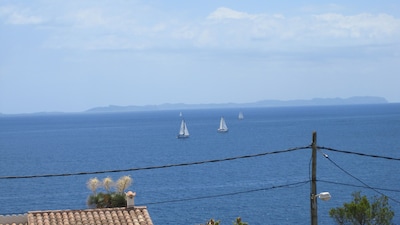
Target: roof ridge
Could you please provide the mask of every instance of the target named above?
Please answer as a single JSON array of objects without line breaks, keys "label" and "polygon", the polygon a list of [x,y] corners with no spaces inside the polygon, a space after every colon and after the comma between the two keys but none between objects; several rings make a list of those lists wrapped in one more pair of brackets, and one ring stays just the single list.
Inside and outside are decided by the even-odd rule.
[{"label": "roof ridge", "polygon": [[51,210],[53,209],[45,210],[39,210],[29,211],[26,213],[23,214],[36,213],[54,212],[58,212],[75,211],[73,212],[80,211],[100,211],[109,210],[107,211],[114,210],[119,210],[136,209],[147,209],[147,206],[135,206],[133,207],[129,207],[131,208],[126,207],[122,207],[104,208],[96,208],[90,209],[92,208],[84,209],[63,209]]},{"label": "roof ridge", "polygon": [[127,222],[133,222],[134,225],[154,225],[146,206],[135,206],[133,207],[100,208],[88,209],[82,209],[52,210],[30,211],[28,213],[28,223],[31,225],[37,225],[44,224],[48,225],[69,224],[93,224],[101,220],[101,224],[110,225],[124,224]]}]

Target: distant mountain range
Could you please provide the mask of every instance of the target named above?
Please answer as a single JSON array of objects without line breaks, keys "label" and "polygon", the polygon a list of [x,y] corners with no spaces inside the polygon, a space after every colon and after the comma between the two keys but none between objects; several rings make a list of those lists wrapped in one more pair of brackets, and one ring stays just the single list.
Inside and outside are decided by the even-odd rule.
[{"label": "distant mountain range", "polygon": [[92,108],[84,112],[94,113],[101,112],[118,112],[141,111],[167,110],[194,109],[221,108],[238,108],[261,107],[274,107],[297,106],[316,106],[339,105],[346,105],[369,104],[384,104],[389,102],[384,97],[364,96],[356,96],[358,97],[342,98],[316,98],[309,100],[290,100],[286,101],[276,100],[267,100],[259,101],[251,103],[232,103],[210,104],[190,104],[178,103],[174,104],[168,103],[157,105],[133,106],[120,106],[112,105],[104,107],[98,107]]}]

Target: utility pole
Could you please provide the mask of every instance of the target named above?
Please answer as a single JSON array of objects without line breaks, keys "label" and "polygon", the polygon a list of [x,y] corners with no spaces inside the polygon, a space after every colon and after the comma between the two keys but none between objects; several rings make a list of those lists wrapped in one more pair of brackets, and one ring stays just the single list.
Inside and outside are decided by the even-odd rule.
[{"label": "utility pole", "polygon": [[311,187],[310,200],[311,220],[311,225],[316,225],[318,224],[317,215],[317,203],[316,199],[317,195],[316,178],[316,167],[317,141],[317,133],[314,131],[312,135],[312,143],[311,148],[312,146],[312,168]]}]

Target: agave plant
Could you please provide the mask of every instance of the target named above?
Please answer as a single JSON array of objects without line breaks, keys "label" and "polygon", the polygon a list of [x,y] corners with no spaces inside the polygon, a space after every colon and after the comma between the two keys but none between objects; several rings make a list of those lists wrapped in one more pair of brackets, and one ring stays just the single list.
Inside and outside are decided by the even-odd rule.
[{"label": "agave plant", "polygon": [[[122,207],[126,206],[126,202],[125,195],[124,191],[132,184],[132,178],[129,176],[123,176],[115,184],[110,177],[106,177],[101,182],[96,178],[92,178],[87,182],[87,186],[93,193],[88,197],[87,201],[87,205],[91,208],[105,208],[118,207]],[[97,189],[102,186],[106,190],[106,194],[101,192],[97,193]],[[116,192],[111,191],[112,187],[116,187]]]},{"label": "agave plant", "polygon": [[214,219],[209,219],[211,220],[207,221],[205,225],[220,225],[220,220],[215,221]]},{"label": "agave plant", "polygon": [[87,203],[88,207],[91,208],[97,208],[98,198],[98,196],[93,194],[91,195],[89,195],[89,196],[86,203]]},{"label": "agave plant", "polygon": [[237,217],[233,224],[236,225],[248,225],[248,223],[246,222],[242,222],[241,218],[239,217]]},{"label": "agave plant", "polygon": [[111,203],[110,201],[111,207],[122,207],[126,206],[127,202],[126,197],[125,199],[125,194],[115,193],[113,195],[112,193],[111,199]]}]

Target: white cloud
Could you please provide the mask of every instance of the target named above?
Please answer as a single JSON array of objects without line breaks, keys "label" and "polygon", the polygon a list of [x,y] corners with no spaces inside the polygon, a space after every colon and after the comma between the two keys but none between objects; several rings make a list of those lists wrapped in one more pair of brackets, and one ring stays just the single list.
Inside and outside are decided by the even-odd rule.
[{"label": "white cloud", "polygon": [[332,12],[341,11],[345,9],[342,5],[335,4],[331,3],[332,4],[326,4],[318,5],[320,4],[306,5],[301,7],[300,9],[302,12],[309,13],[315,13],[328,12]]},{"label": "white cloud", "polygon": [[295,46],[308,46],[319,45],[328,46],[383,43],[397,42],[400,38],[400,19],[386,14],[369,14],[345,15],[337,13],[331,13],[311,15],[287,16],[281,14],[253,13],[244,12],[225,7],[218,8],[201,19],[193,20],[183,20],[177,15],[168,14],[168,12],[154,13],[158,11],[149,7],[126,5],[105,7],[105,5],[78,5],[72,4],[62,9],[54,7],[49,9],[35,8],[30,9],[13,7],[0,7],[0,15],[10,25],[28,24],[33,25],[43,23],[46,15],[46,25],[49,33],[44,45],[50,47],[63,48],[98,49],[141,49],[161,47],[179,48],[184,47],[208,47],[226,49],[279,49],[289,49]]},{"label": "white cloud", "polygon": [[[30,77],[29,93],[37,92],[40,97],[55,96],[50,87],[62,87],[68,97],[69,87],[76,89],[76,96],[94,95],[92,104],[117,101],[127,96],[139,96],[147,88],[162,90],[171,95],[162,95],[137,100],[146,104],[156,101],[162,103],[171,99],[178,101],[228,101],[221,96],[214,100],[215,93],[208,95],[193,95],[184,100],[180,95],[169,93],[172,87],[183,79],[198,84],[192,93],[201,93],[205,89],[215,90],[216,79],[231,79],[231,96],[235,96],[238,87],[248,94],[240,101],[247,101],[250,97],[271,96],[278,98],[289,98],[297,93],[304,93],[307,98],[313,95],[287,88],[287,84],[293,84],[294,88],[306,85],[309,80],[321,81],[322,86],[329,82],[332,90],[341,95],[345,93],[339,81],[347,80],[351,77],[360,80],[368,76],[384,76],[370,85],[386,87],[382,91],[391,90],[396,96],[395,77],[399,57],[400,25],[398,14],[384,10],[385,14],[361,13],[350,13],[346,10],[311,9],[299,12],[281,3],[282,8],[272,8],[270,3],[248,4],[246,9],[212,6],[215,2],[207,4],[191,3],[175,5],[158,1],[94,0],[83,1],[40,0],[36,1],[18,1],[15,6],[0,6],[0,30],[8,31],[3,37],[2,49],[15,55],[10,58],[7,53],[1,65],[8,82],[1,82],[7,89],[2,96],[13,96],[14,90],[21,90],[17,83],[24,78]],[[348,82],[349,93],[355,93],[354,83],[360,82]],[[10,97],[9,109],[19,101]],[[121,93],[125,91],[124,95],[115,95],[114,89]],[[136,101],[129,97],[124,104]],[[156,87],[153,80],[172,82],[158,82]],[[25,62],[29,62],[29,66],[21,67]],[[278,91],[285,87],[289,92]],[[18,29],[7,29],[18,25]],[[252,79],[241,79],[249,75]],[[24,46],[16,49],[15,44]]]},{"label": "white cloud", "polygon": [[281,15],[255,14],[250,14],[232,10],[225,8],[219,8],[210,14],[207,18],[209,22],[206,28],[214,30],[208,34],[215,36],[208,39],[219,42],[211,45],[230,46],[237,46],[263,48],[268,49],[277,47],[285,49],[285,45],[309,45],[311,46],[316,44],[326,46],[364,44],[385,43],[397,42],[400,38],[400,19],[394,17],[386,14],[360,14],[347,16],[339,14],[328,13],[324,14],[294,17],[289,18]]},{"label": "white cloud", "polygon": [[26,9],[20,9],[10,6],[2,6],[4,7],[0,7],[0,16],[5,18],[5,22],[6,24],[19,25],[26,25],[39,24],[45,21],[44,20],[41,16],[32,15],[32,14],[33,13]]},{"label": "white cloud", "polygon": [[314,16],[315,20],[315,24],[317,29],[318,34],[331,36],[339,38],[374,39],[399,38],[400,32],[400,20],[395,18],[392,16],[384,14],[375,15],[367,14],[362,14],[350,16],[346,16],[339,14],[323,14]]},{"label": "white cloud", "polygon": [[89,8],[91,9],[82,9],[75,12],[71,13],[68,18],[72,20],[75,25],[79,27],[88,27],[90,28],[95,27],[99,27],[107,25],[108,21],[107,20],[104,16],[101,9],[93,8]]},{"label": "white cloud", "polygon": [[250,19],[254,17],[253,15],[242,12],[237,11],[224,7],[220,7],[215,11],[210,14],[207,18],[210,19]]}]

